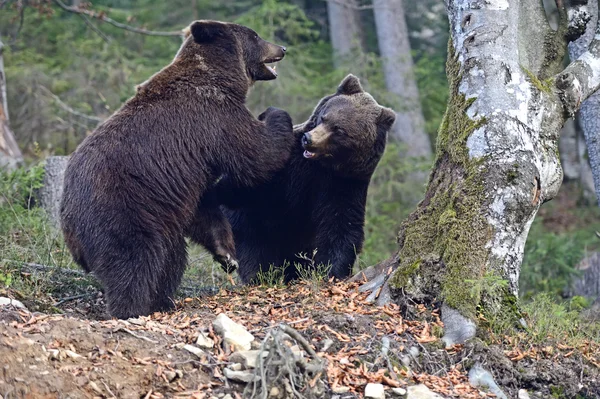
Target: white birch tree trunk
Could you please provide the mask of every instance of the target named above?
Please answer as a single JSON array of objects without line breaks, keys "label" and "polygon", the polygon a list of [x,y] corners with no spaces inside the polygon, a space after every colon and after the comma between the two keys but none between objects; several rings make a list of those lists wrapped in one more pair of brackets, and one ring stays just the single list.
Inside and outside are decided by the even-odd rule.
[{"label": "white birch tree trunk", "polygon": [[361,47],[361,34],[359,20],[354,0],[328,0],[327,3],[330,39],[335,53],[334,60],[336,66],[342,65],[345,60],[352,55],[352,53]]},{"label": "white birch tree trunk", "polygon": [[19,149],[13,134],[9,126],[8,102],[7,95],[6,77],[4,68],[3,55],[3,49],[4,45],[0,37],[0,168],[6,168],[10,169],[15,168],[18,164],[22,162],[22,155]]},{"label": "white birch tree trunk", "polygon": [[[600,204],[600,120],[600,94],[594,94],[582,104],[579,114],[579,121],[586,143],[589,162],[592,169],[592,173],[597,200]],[[595,27],[598,21],[598,0],[589,0],[587,6],[591,18],[588,24],[585,34],[575,41],[568,45],[570,59],[576,59],[584,53],[595,35]]]},{"label": "white birch tree trunk", "polygon": [[425,131],[425,125],[416,82],[403,4],[402,0],[373,0],[374,13],[380,54],[382,58],[386,87],[388,91],[394,95],[394,101],[392,105],[396,112],[397,118],[390,137],[402,142],[406,145],[408,155],[412,157],[423,157],[428,159],[432,157],[432,150],[429,137]]},{"label": "white birch tree trunk", "polygon": [[382,302],[394,299],[408,312],[415,303],[441,304],[447,343],[461,342],[474,335],[477,311],[509,317],[516,322],[519,318],[516,308],[519,276],[525,242],[531,225],[541,204],[555,197],[562,180],[558,149],[559,132],[566,119],[577,111],[581,103],[600,87],[600,36],[596,36],[585,53],[561,72],[560,68],[568,40],[585,27],[584,14],[573,14],[573,26],[568,25],[566,10],[561,9],[558,31],[551,30],[540,0],[448,0],[448,8],[451,30],[447,69],[450,91],[448,107],[439,131],[436,160],[424,199],[403,225],[399,237],[399,250],[392,258],[364,273],[370,282],[361,289],[368,290],[383,285],[381,292],[374,291],[373,297]]}]

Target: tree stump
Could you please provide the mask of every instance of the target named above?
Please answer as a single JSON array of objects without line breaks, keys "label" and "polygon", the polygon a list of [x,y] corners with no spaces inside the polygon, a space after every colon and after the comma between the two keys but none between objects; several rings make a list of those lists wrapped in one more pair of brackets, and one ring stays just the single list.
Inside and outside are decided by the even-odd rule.
[{"label": "tree stump", "polygon": [[43,187],[39,191],[38,197],[41,206],[47,213],[52,226],[56,229],[60,229],[60,203],[63,191],[63,179],[69,157],[65,156],[51,156],[46,159]]}]

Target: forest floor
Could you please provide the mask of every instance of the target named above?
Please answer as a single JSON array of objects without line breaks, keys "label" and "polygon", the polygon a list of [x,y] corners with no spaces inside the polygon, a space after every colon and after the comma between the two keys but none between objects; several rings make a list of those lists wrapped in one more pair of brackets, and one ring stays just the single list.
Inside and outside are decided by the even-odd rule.
[{"label": "forest floor", "polygon": [[[600,346],[597,342],[584,340],[569,344],[557,337],[536,343],[527,338],[527,332],[504,336],[483,330],[481,336],[466,344],[445,348],[440,339],[443,327],[436,310],[421,308],[419,320],[404,320],[396,305],[378,307],[366,302],[366,295],[356,291],[357,284],[301,282],[290,287],[280,288],[248,287],[221,291],[215,295],[198,298],[181,298],[175,312],[156,314],[126,321],[108,319],[101,291],[89,290],[83,294],[51,299],[19,298],[28,309],[0,306],[0,394],[4,398],[204,398],[242,398],[245,385],[225,379],[224,367],[232,367],[230,348],[224,348],[222,338],[212,329],[212,321],[223,312],[255,336],[255,346],[259,345],[268,333],[283,323],[294,328],[313,346],[318,356],[326,361],[326,371],[322,377],[326,389],[325,398],[362,398],[366,383],[380,383],[386,387],[386,397],[392,398],[392,389],[421,383],[446,398],[474,398],[497,397],[484,388],[475,388],[469,382],[468,371],[477,362],[493,374],[496,382],[509,398],[517,398],[519,389],[526,389],[532,398],[600,398]],[[205,331],[217,344],[194,355],[184,348],[185,344],[195,344],[200,331]],[[0,296],[19,296],[10,290],[0,290]]]}]

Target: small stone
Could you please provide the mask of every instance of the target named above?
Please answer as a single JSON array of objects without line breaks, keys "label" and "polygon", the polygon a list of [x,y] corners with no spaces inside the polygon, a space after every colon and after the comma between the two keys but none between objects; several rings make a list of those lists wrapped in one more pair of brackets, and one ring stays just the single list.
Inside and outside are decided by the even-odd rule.
[{"label": "small stone", "polygon": [[177,374],[175,371],[169,370],[165,370],[163,373],[165,376],[168,382],[172,382],[173,381],[177,378]]},{"label": "small stone", "polygon": [[239,371],[243,369],[242,364],[238,363],[234,363],[230,365],[229,368],[234,371]]},{"label": "small stone", "polygon": [[[258,360],[258,357],[261,352],[260,350],[251,350],[247,351],[241,351],[235,352],[230,356],[229,361],[234,362],[241,363],[246,369],[251,368],[256,368]],[[269,354],[265,351],[262,356],[265,357]]]},{"label": "small stone", "polygon": [[217,317],[213,322],[213,327],[218,333],[222,335],[224,344],[233,346],[235,351],[246,350],[250,350],[252,347],[252,343],[254,340],[254,336],[247,331],[243,326],[233,321],[225,314],[221,313]]},{"label": "small stone", "polygon": [[200,332],[196,341],[196,345],[202,348],[209,349],[214,347],[214,340],[207,336],[207,334],[203,332]]},{"label": "small stone", "polygon": [[368,383],[365,388],[364,398],[377,399],[385,399],[385,395],[384,386],[381,384],[372,383]]},{"label": "small stone", "polygon": [[406,395],[407,392],[406,389],[398,387],[396,388],[391,388],[391,392],[395,395],[398,396],[402,396]]},{"label": "small stone", "polygon": [[59,360],[59,350],[57,349],[49,349],[48,352],[48,356],[49,360]]},{"label": "small stone", "polygon": [[273,386],[270,390],[269,394],[269,398],[270,397],[276,398],[279,397],[280,391],[278,387]]},{"label": "small stone", "polygon": [[226,378],[233,381],[245,383],[248,383],[254,380],[254,374],[249,372],[243,371],[235,371],[228,368],[224,368],[223,372]]},{"label": "small stone", "polygon": [[224,395],[222,399],[233,399],[233,397],[229,394],[225,394],[227,395]]},{"label": "small stone", "polygon": [[101,395],[105,394],[104,393],[96,383],[92,381],[91,380],[88,384],[91,389],[97,393]]},{"label": "small stone", "polygon": [[6,297],[0,297],[0,306],[6,306],[11,305],[16,308],[25,309],[26,309],[25,305],[21,302],[17,300],[8,298]]},{"label": "small stone", "polygon": [[415,385],[407,387],[407,399],[444,399],[439,395],[431,391],[428,387],[423,384]]},{"label": "small stone", "polygon": [[518,392],[518,399],[530,399],[530,397],[527,391],[528,390],[522,389],[521,388]]},{"label": "small stone", "polygon": [[197,356],[198,357],[200,357],[206,353],[199,348],[192,345],[187,344],[183,346],[183,349]]},{"label": "small stone", "polygon": [[346,393],[350,391],[350,388],[346,386],[337,386],[334,388],[332,388],[332,392],[338,394],[342,394]]},{"label": "small stone", "polygon": [[323,341],[323,346],[321,350],[323,352],[327,352],[330,347],[334,344],[334,342],[333,340],[328,338]]}]

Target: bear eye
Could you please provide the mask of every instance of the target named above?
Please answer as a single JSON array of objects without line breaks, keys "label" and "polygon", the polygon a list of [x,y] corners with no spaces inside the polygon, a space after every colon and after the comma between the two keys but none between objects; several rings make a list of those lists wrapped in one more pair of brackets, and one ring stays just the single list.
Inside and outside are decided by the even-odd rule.
[{"label": "bear eye", "polygon": [[334,131],[335,131],[339,134],[343,135],[347,135],[346,131],[345,130],[341,128],[336,126],[334,129]]},{"label": "bear eye", "polygon": [[254,38],[257,42],[259,39],[259,38],[258,34],[256,34],[255,33]]}]

